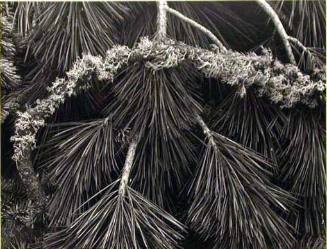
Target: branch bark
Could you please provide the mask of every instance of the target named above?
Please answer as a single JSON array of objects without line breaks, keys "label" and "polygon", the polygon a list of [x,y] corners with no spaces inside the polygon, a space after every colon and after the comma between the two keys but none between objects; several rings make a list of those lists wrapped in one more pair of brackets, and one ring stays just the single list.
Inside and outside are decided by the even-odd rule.
[{"label": "branch bark", "polygon": [[258,4],[272,20],[282,40],[290,62],[291,63],[295,65],[296,65],[296,63],[292,50],[291,46],[289,42],[289,37],[286,32],[282,23],[279,18],[277,14],[271,6],[264,0],[256,0],[256,1]]},{"label": "branch bark", "polygon": [[215,150],[217,150],[217,146],[213,136],[212,132],[206,124],[202,118],[199,114],[196,114],[196,118],[195,116],[197,122],[201,127],[203,131],[203,133],[204,133]]},{"label": "branch bark", "polygon": [[300,48],[306,53],[307,53],[310,58],[311,59],[312,59],[312,55],[308,48],[307,47],[303,45],[303,43],[296,38],[294,37],[288,36],[288,40],[293,43]]},{"label": "branch bark", "polygon": [[200,30],[209,37],[212,41],[216,43],[216,45],[224,52],[228,50],[226,48],[222,43],[210,30],[206,28],[202,25],[191,19],[187,17],[178,11],[171,8],[167,6],[166,9],[168,12],[174,15],[184,21],[188,23],[192,26]]},{"label": "branch bark", "polygon": [[119,188],[119,194],[122,196],[124,196],[126,192],[131,171],[134,159],[137,145],[137,141],[134,139],[133,139],[129,146],[123,169],[122,175]]},{"label": "branch bark", "polygon": [[159,39],[162,38],[166,37],[167,31],[167,15],[166,10],[168,6],[167,3],[167,1],[163,0],[159,0],[159,1],[157,4],[158,8],[157,25],[157,36]]}]

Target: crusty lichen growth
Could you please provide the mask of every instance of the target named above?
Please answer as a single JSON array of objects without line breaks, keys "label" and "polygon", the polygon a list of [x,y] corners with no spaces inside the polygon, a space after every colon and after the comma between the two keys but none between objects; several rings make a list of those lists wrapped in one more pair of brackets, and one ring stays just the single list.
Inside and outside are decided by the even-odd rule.
[{"label": "crusty lichen growth", "polygon": [[193,60],[196,67],[208,77],[212,77],[217,79],[224,83],[231,85],[243,85],[246,89],[252,87],[255,92],[260,96],[266,97],[274,103],[278,104],[281,108],[290,108],[300,103],[312,108],[317,107],[319,98],[322,97],[325,91],[325,79],[321,77],[319,78],[312,78],[308,75],[303,74],[295,65],[289,64],[281,64],[278,60],[274,60],[270,52],[266,50],[263,55],[256,55],[255,53],[243,54],[237,52],[231,51],[221,54],[216,52],[203,50],[197,54]]},{"label": "crusty lichen growth", "polygon": [[[73,67],[67,74],[67,78],[57,78],[47,89],[50,95],[46,98],[41,100],[37,100],[35,106],[29,108],[24,112],[17,112],[17,120],[15,126],[15,134],[11,139],[14,143],[14,153],[13,158],[16,162],[18,171],[22,181],[29,191],[31,196],[37,197],[42,191],[38,181],[35,176],[30,158],[30,155],[36,144],[36,135],[39,129],[45,125],[46,118],[52,115],[65,100],[73,95],[76,95],[79,90],[84,90],[90,87],[89,83],[95,78],[105,81],[112,81],[116,71],[126,63],[128,59],[128,55],[124,47],[115,47],[109,50],[105,59],[96,56],[86,55],[75,63]],[[32,199],[37,200],[37,198]]]}]

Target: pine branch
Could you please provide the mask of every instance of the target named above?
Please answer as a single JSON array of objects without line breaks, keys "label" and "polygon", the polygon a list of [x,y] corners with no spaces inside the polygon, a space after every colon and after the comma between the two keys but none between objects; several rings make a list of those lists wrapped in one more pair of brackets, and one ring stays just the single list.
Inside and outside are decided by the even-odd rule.
[{"label": "pine branch", "polygon": [[271,1],[270,3],[282,18],[285,24],[289,26],[290,30],[294,36],[305,44],[309,45],[311,47],[316,47],[320,48],[325,49],[326,43],[326,2],[318,0],[319,1],[295,1],[297,0],[287,1],[283,0],[281,1]]},{"label": "pine branch", "polygon": [[167,16],[166,9],[168,5],[166,0],[159,0],[157,3],[158,7],[156,8],[158,9],[157,14],[157,37],[160,39],[165,38],[167,33]]},{"label": "pine branch", "polygon": [[178,243],[182,239],[185,232],[184,226],[170,215],[142,197],[139,193],[128,187],[123,197],[119,192],[118,187],[118,180],[109,185],[99,200],[88,210],[76,218],[71,225],[57,232],[53,232],[47,235],[44,240],[44,247],[50,249],[65,248],[69,249],[82,248],[97,248],[102,249],[106,248],[117,249],[172,249],[179,248]]},{"label": "pine branch", "polygon": [[125,161],[125,163],[122,174],[121,181],[120,179],[119,194],[122,196],[124,196],[127,188],[128,187],[129,179],[135,155],[136,151],[137,144],[137,140],[135,139],[133,139],[130,143]]},{"label": "pine branch", "polygon": [[284,219],[278,215],[278,210],[286,211],[293,201],[289,194],[271,183],[270,174],[270,165],[259,155],[252,151],[217,133],[211,131],[200,116],[196,115],[196,120],[201,127],[209,142],[206,144],[200,166],[192,183],[191,191],[193,199],[188,216],[188,222],[192,230],[198,233],[204,240],[214,240],[217,247],[236,249],[241,248],[251,248],[258,249],[271,247],[280,249],[291,248],[294,242],[290,227]]},{"label": "pine branch", "polygon": [[[124,46],[117,46],[108,51],[105,59],[88,55],[79,60],[67,74],[67,78],[58,78],[49,89],[49,97],[37,102],[35,106],[27,109],[24,113],[18,112],[15,134],[12,139],[15,151],[13,158],[17,163],[18,171],[22,173],[22,178],[26,180],[26,187],[29,188],[29,177],[36,187],[37,185],[32,176],[25,177],[24,172],[26,165],[32,166],[28,163],[31,152],[36,142],[35,137],[38,130],[44,126],[46,118],[52,115],[60,105],[68,98],[82,90],[86,90],[91,87],[90,83],[95,78],[101,81],[105,80],[111,82],[121,68],[137,61],[144,61],[146,67],[151,68],[155,71],[162,69],[175,67],[187,61],[206,76],[215,78],[226,84],[233,85],[256,86],[256,94],[269,97],[271,101],[282,106],[291,107],[298,103],[302,103],[312,108],[319,104],[321,93],[325,91],[324,79],[314,80],[300,72],[295,66],[289,65],[284,66],[277,61],[273,61],[269,53],[263,56],[252,54],[246,55],[231,51],[227,53],[221,53],[188,46],[182,43],[177,43],[167,39],[163,42],[152,42],[144,38],[134,50]],[[190,104],[198,110],[196,102]],[[179,90],[184,92],[184,86]],[[187,111],[190,107],[185,107]]]},{"label": "pine branch", "polygon": [[[141,62],[135,63],[126,69],[115,83],[112,90],[115,97],[103,111],[107,115],[112,112],[115,126],[124,129],[129,128],[131,136],[141,136],[140,145],[135,157],[138,167],[133,174],[132,186],[150,200],[162,207],[170,207],[167,202],[169,202],[173,189],[177,192],[182,185],[183,178],[190,173],[189,165],[194,158],[192,142],[190,141],[191,131],[193,124],[192,117],[195,110],[201,110],[198,102],[194,99],[196,95],[196,91],[193,87],[195,80],[195,74],[189,72],[191,70],[173,68],[165,70],[155,70],[147,67]],[[192,95],[186,100],[185,95]],[[176,185],[176,189],[172,187]]]},{"label": "pine branch", "polygon": [[309,54],[311,56],[310,52],[307,47],[304,46],[298,39],[294,37],[288,36],[288,40],[292,42],[300,48],[305,52]]},{"label": "pine branch", "polygon": [[[15,134],[11,139],[14,143],[14,152],[13,159],[16,163],[19,175],[31,198],[36,207],[44,206],[46,200],[41,186],[34,172],[30,154],[36,145],[36,135],[39,129],[45,125],[45,119],[50,116],[53,115],[57,108],[64,102],[66,98],[76,94],[76,91],[90,87],[86,85],[80,86],[79,84],[81,79],[91,79],[94,75],[94,71],[97,72],[97,77],[101,80],[106,80],[111,81],[116,71],[127,62],[126,53],[129,54],[129,50],[124,47],[120,48],[113,48],[112,53],[106,62],[102,62],[99,57],[89,56],[85,56],[75,64],[73,68],[67,73],[67,79],[57,79],[48,89],[49,93],[49,97],[37,102],[36,106],[29,108],[24,112],[17,112],[17,118],[15,126]],[[122,55],[118,61],[114,59],[118,54]],[[105,64],[109,67],[104,70]]]},{"label": "pine branch", "polygon": [[226,52],[227,50],[226,48],[218,38],[209,30],[200,24],[189,18],[184,15],[178,11],[171,8],[167,6],[166,9],[168,12],[176,16],[182,20],[188,23],[192,26],[198,29],[208,36],[221,50],[222,52]]},{"label": "pine branch", "polygon": [[285,128],[281,134],[285,138],[284,145],[279,155],[282,167],[281,179],[287,189],[296,197],[300,206],[299,211],[290,215],[290,220],[300,235],[309,235],[315,237],[320,236],[325,233],[325,229],[326,191],[325,187],[326,183],[326,149],[325,142],[326,132],[324,123],[325,119],[324,115],[318,111],[298,110],[294,110],[288,114],[290,119],[285,124]]},{"label": "pine branch", "polygon": [[1,57],[0,61],[1,67],[0,79],[1,91],[2,95],[1,96],[1,122],[2,124],[10,112],[11,112],[15,109],[14,106],[16,106],[16,100],[13,99],[9,100],[8,95],[19,87],[21,83],[21,79],[20,75],[18,75],[16,66],[15,65],[15,60],[16,50],[15,46],[13,42],[13,27],[10,22],[9,17],[5,16],[1,16],[1,26],[2,30],[1,37],[1,49],[0,53]]},{"label": "pine branch", "polygon": [[[119,146],[114,142],[116,135],[113,129],[112,120],[108,118],[96,120],[89,122],[77,122],[61,123],[48,126],[49,130],[46,138],[46,142],[39,147],[38,162],[39,168],[46,169],[49,174],[49,181],[57,188],[51,199],[49,204],[50,226],[55,225],[69,224],[75,211],[91,196],[99,191],[110,182],[112,182],[112,177],[120,172],[116,160],[119,155]],[[87,208],[87,206],[83,206],[83,210]]]},{"label": "pine branch", "polygon": [[91,208],[80,215],[66,228],[58,232],[54,232],[47,235],[44,241],[45,248],[106,248],[121,249],[132,248],[139,249],[143,248],[150,249],[154,248],[163,249],[173,249],[178,247],[178,243],[183,237],[184,229],[183,225],[176,220],[170,215],[143,198],[140,194],[132,189],[128,186],[131,170],[136,152],[137,140],[133,139],[130,143],[122,173],[122,177],[97,193],[94,197],[90,198],[88,202],[105,191],[98,201]]},{"label": "pine branch", "polygon": [[296,65],[296,63],[292,50],[291,46],[289,42],[289,38],[284,28],[284,27],[277,14],[269,4],[269,3],[266,2],[266,0],[256,0],[256,1],[258,4],[265,12],[270,17],[274,24],[282,40],[290,62],[291,63],[295,65]]},{"label": "pine branch", "polygon": [[288,36],[288,40],[293,43],[301,49],[302,49],[302,51],[308,55],[308,58],[311,64],[313,63],[313,56],[308,48],[301,43],[298,39],[294,37]]},{"label": "pine branch", "polygon": [[[20,20],[25,23],[27,31],[30,25],[29,22],[37,22],[37,29],[32,29],[27,38],[29,48],[26,53],[26,57],[32,55],[37,58],[42,65],[42,69],[45,70],[50,68],[52,71],[57,70],[60,74],[69,69],[78,58],[84,53],[88,53],[94,55],[100,55],[104,56],[106,52],[114,43],[115,38],[114,35],[117,30],[115,26],[115,22],[121,22],[129,12],[128,8],[119,3],[108,2],[98,3],[79,2],[49,3],[18,3],[24,7],[17,9],[25,15],[17,15],[17,18],[26,15],[26,20]],[[35,20],[28,20],[32,17]]]},{"label": "pine branch", "polygon": [[209,142],[215,150],[217,150],[217,146],[214,140],[214,138],[212,132],[208,127],[204,121],[199,114],[196,114],[195,118],[197,122],[201,127],[203,130],[203,132],[205,135],[209,140]]},{"label": "pine branch", "polygon": [[217,37],[209,30],[200,24],[189,18],[185,16],[181,13],[180,12],[169,7],[168,6],[167,1],[160,0],[158,4],[158,26],[157,30],[158,36],[162,38],[166,37],[167,29],[167,16],[166,12],[168,12],[176,16],[182,20],[188,23],[192,26],[200,30],[214,41],[223,52],[226,52],[227,50]]},{"label": "pine branch", "polygon": [[281,147],[279,140],[283,127],[286,121],[286,116],[278,107],[255,95],[254,89],[250,88],[241,93],[243,87],[238,87],[236,90],[232,89],[233,93],[227,95],[217,107],[214,107],[213,115],[210,119],[210,125],[217,132],[230,138],[248,148],[250,148],[274,162],[276,173],[278,170],[276,151]]}]

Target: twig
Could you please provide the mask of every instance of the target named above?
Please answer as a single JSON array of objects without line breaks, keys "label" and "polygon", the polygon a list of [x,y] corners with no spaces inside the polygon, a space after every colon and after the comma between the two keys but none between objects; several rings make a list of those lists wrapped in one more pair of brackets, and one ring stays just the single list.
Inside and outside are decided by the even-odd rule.
[{"label": "twig", "polygon": [[302,49],[303,52],[307,53],[312,63],[312,55],[310,51],[307,47],[303,45],[303,43],[296,38],[294,37],[288,36],[288,40],[297,46]]},{"label": "twig", "polygon": [[168,12],[183,20],[191,25],[196,28],[200,30],[208,36],[213,41],[214,41],[223,52],[227,51],[226,47],[225,47],[219,39],[209,30],[202,25],[191,19],[187,17],[178,11],[171,8],[167,6],[166,9]]},{"label": "twig", "polygon": [[208,127],[204,121],[199,114],[196,114],[196,120],[198,124],[202,127],[203,132],[206,136],[211,144],[214,148],[216,150],[217,150],[217,146],[213,136],[212,132]]},{"label": "twig", "polygon": [[159,0],[158,4],[157,2],[158,8],[157,25],[157,36],[159,39],[162,38],[166,37],[167,31],[167,15],[166,10],[168,6],[167,3],[167,1],[163,0]]},{"label": "twig", "polygon": [[296,63],[292,50],[291,46],[289,42],[289,37],[286,32],[282,23],[279,18],[277,14],[271,6],[264,0],[256,0],[256,1],[261,8],[269,15],[273,22],[282,40],[286,51],[290,62],[295,65],[296,65]]},{"label": "twig", "polygon": [[125,162],[123,169],[122,175],[119,188],[119,194],[122,196],[124,196],[128,185],[129,178],[135,155],[137,144],[137,140],[133,139],[130,144],[128,150]]}]

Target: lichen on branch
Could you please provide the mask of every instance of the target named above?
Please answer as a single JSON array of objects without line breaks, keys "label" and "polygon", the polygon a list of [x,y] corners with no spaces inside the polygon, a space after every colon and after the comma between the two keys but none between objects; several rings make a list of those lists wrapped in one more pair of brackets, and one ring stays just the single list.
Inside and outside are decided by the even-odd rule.
[{"label": "lichen on branch", "polygon": [[48,89],[49,94],[47,98],[37,101],[35,107],[30,107],[24,112],[19,112],[15,128],[15,134],[12,138],[14,145],[14,153],[13,158],[17,163],[18,170],[27,188],[31,185],[38,186],[30,190],[36,193],[41,189],[37,182],[37,178],[33,176],[27,177],[23,176],[27,166],[33,173],[32,164],[26,162],[30,161],[30,154],[36,143],[35,138],[38,131],[45,123],[47,118],[51,116],[67,98],[77,94],[82,90],[86,90],[91,87],[92,80],[99,80],[106,84],[112,82],[117,72],[126,66],[137,61],[143,61],[147,67],[157,70],[176,67],[185,62],[189,63],[206,76],[217,79],[220,83],[234,86],[239,85],[245,88],[245,91],[250,88],[259,96],[268,98],[272,102],[282,107],[289,108],[300,103],[312,108],[317,106],[325,90],[325,78],[311,77],[302,73],[296,66],[288,64],[284,65],[272,58],[271,53],[267,50],[262,56],[252,53],[244,54],[230,50],[221,53],[219,49],[208,50],[191,46],[168,39],[151,41],[145,36],[134,49],[123,46],[115,46],[108,51],[105,58],[89,55],[85,55],[75,63],[71,70],[67,72],[65,78],[57,78]]}]

